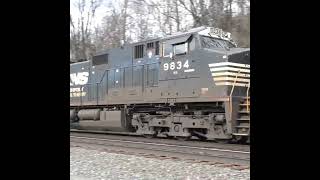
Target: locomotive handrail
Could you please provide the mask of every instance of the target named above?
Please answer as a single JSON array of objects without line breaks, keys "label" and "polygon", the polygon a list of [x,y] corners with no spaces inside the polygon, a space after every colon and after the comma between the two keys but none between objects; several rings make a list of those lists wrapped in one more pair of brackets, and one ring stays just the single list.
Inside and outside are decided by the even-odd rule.
[{"label": "locomotive handrail", "polygon": [[246,104],[247,110],[248,113],[249,111],[249,92],[250,86],[250,82],[248,83],[247,94],[246,92],[247,96],[246,98],[247,102]]},{"label": "locomotive handrail", "polygon": [[100,84],[105,76],[106,72],[111,70],[122,69],[132,67],[142,66],[154,64],[161,63],[159,62],[153,62],[155,63],[150,63],[142,64],[125,66],[114,68],[110,68],[105,70],[103,75],[100,80],[99,84]]},{"label": "locomotive handrail", "polygon": [[101,83],[104,78],[105,75],[108,70],[105,70],[102,77],[101,76],[101,81],[100,79],[99,84]]},{"label": "locomotive handrail", "polygon": [[82,96],[81,96],[83,92],[82,88],[83,86],[82,84],[80,87],[80,94],[81,92],[80,99],[80,106],[82,106]]},{"label": "locomotive handrail", "polygon": [[240,72],[240,70],[239,70],[236,75],[236,78],[234,80],[231,91],[230,96],[232,96],[234,90],[235,84],[237,80],[238,76]]},{"label": "locomotive handrail", "polygon": [[88,83],[84,85],[80,85],[80,87],[91,85],[94,85],[98,83],[99,84],[101,84],[103,79],[105,76],[106,72],[112,70],[117,69],[121,69],[131,67],[141,66],[153,64],[159,63],[157,61],[156,63],[142,64],[141,65],[127,66],[123,67],[115,68],[106,69],[104,72],[104,73],[99,82],[93,83]]},{"label": "locomotive handrail", "polygon": [[229,101],[230,115],[230,119],[232,119],[232,110],[233,112],[232,105],[232,95],[234,90],[235,84],[237,80],[238,76],[240,72],[240,69],[236,75],[236,78],[234,80],[231,91],[229,97]]},{"label": "locomotive handrail", "polygon": [[[98,86],[103,83],[102,82],[106,75],[108,71],[119,69],[131,68],[141,66],[143,67],[143,70],[146,65],[158,64],[156,63],[160,64],[160,62],[152,62],[154,63],[139,64],[126,66],[120,67],[110,68],[105,70],[99,82],[92,83],[88,83],[84,85],[80,85],[81,92],[80,92],[82,95],[82,87],[87,87],[96,85],[96,102],[98,105],[99,99],[99,95]],[[80,96],[80,105],[82,105],[82,100],[83,102],[82,96]]]}]

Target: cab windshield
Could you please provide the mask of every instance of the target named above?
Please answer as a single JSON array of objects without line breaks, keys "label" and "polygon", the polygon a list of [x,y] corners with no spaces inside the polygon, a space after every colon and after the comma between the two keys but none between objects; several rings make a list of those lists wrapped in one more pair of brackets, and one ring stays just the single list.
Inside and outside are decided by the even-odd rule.
[{"label": "cab windshield", "polygon": [[201,42],[202,49],[203,48],[213,49],[220,48],[224,48],[226,49],[231,48],[235,48],[236,46],[229,42],[225,40],[215,38],[211,37],[204,36],[200,36]]}]

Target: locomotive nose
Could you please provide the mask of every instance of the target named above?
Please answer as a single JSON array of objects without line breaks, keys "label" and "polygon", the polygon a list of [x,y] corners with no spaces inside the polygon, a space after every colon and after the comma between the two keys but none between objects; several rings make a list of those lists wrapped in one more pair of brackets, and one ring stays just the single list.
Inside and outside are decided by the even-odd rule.
[{"label": "locomotive nose", "polygon": [[237,50],[236,50],[232,53],[228,55],[227,56],[228,62],[232,62],[237,63],[248,64],[249,66],[250,62],[250,49],[242,49],[242,48],[238,50],[238,47]]},{"label": "locomotive nose", "polygon": [[248,50],[234,51],[232,52],[227,55],[222,56],[223,60],[219,62],[209,64],[210,72],[216,86],[240,86],[245,87],[249,86],[250,82],[250,51]]}]

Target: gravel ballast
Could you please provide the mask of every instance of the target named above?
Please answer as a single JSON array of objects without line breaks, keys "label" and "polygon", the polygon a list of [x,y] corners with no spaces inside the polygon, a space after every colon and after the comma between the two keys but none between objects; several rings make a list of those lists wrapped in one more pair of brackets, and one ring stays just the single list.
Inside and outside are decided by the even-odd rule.
[{"label": "gravel ballast", "polygon": [[206,180],[204,179],[213,180],[241,180],[250,179],[250,170],[244,170],[241,171],[217,166],[198,163],[192,163],[178,160],[166,159],[161,160],[153,158],[148,158],[140,156],[120,154],[99,151],[86,149],[79,147],[70,147],[70,180],[82,180],[86,179],[99,180],[115,180],[119,179],[128,180],[170,180],[185,180],[189,179],[192,180],[197,179]]}]

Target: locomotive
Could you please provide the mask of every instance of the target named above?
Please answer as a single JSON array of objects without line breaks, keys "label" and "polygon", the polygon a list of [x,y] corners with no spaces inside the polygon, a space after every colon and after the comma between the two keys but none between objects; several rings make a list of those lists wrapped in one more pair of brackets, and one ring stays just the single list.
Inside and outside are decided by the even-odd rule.
[{"label": "locomotive", "polygon": [[236,43],[231,39],[231,34],[215,27],[201,27],[160,38],[151,39],[131,44],[122,44],[121,47],[106,50],[97,54],[87,61],[70,64],[70,129],[128,132],[150,137],[164,137],[185,140],[195,137],[203,140],[249,142],[250,132],[250,48],[238,48]]}]

